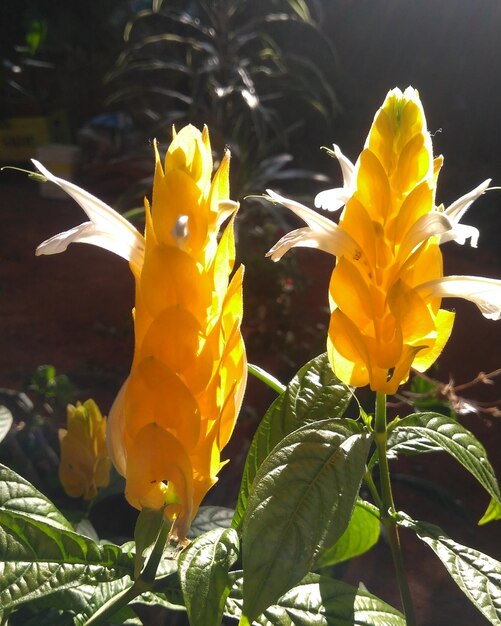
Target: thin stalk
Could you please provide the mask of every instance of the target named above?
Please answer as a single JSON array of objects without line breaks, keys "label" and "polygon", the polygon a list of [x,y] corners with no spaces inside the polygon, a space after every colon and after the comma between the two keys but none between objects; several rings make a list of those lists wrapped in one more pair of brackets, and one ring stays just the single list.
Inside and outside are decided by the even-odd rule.
[{"label": "thin stalk", "polygon": [[375,431],[374,435],[379,457],[380,476],[382,501],[380,507],[381,519],[387,531],[393,560],[396,573],[407,626],[416,626],[416,619],[404,564],[396,518],[396,512],[393,499],[387,453],[386,395],[378,392],[376,398]]},{"label": "thin stalk", "polygon": [[283,393],[286,388],[280,381],[260,367],[249,363],[247,367],[250,374],[251,374],[263,382],[279,394]]},{"label": "thin stalk", "polygon": [[376,506],[381,510],[382,506],[382,501],[375,484],[372,475],[371,471],[367,469],[364,475],[364,480],[369,489],[373,499]]},{"label": "thin stalk", "polygon": [[132,584],[132,586],[113,597],[94,613],[90,619],[86,621],[84,626],[97,626],[103,624],[109,623],[109,618],[132,601],[142,593],[147,590],[141,580],[139,579]]},{"label": "thin stalk", "polygon": [[142,573],[134,582],[132,586],[112,598],[106,603],[86,622],[84,626],[96,626],[107,623],[109,618],[136,598],[146,591],[149,591],[153,589],[157,570],[164,550],[169,529],[167,522],[162,519],[157,538],[153,549],[146,565]]}]

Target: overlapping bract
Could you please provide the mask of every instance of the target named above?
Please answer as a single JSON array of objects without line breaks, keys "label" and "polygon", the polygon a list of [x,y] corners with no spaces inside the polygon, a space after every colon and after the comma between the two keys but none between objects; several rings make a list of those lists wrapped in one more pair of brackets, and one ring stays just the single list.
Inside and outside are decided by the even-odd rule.
[{"label": "overlapping bract", "polygon": [[486,181],[445,210],[435,206],[435,189],[442,158],[433,158],[431,141],[418,93],[409,87],[403,94],[398,88],[391,91],[376,115],[364,148],[356,164],[352,165],[335,145],[333,155],[339,159],[344,177],[344,188],[325,191],[317,196],[316,205],[332,211],[345,206],[338,224],[299,204],[268,191],[270,200],[283,204],[307,222],[308,226],[290,233],[281,239],[268,253],[276,261],[291,247],[303,246],[320,248],[338,257],[329,288],[331,315],[327,343],[328,355],[334,371],[341,380],[356,386],[370,385],[373,390],[385,393],[395,393],[399,385],[407,380],[411,366],[420,371],[427,369],[439,355],[451,332],[454,314],[440,308],[442,296],[460,296],[474,301],[486,317],[498,320],[501,310],[501,281],[469,277],[443,277],[442,258],[439,244],[454,239],[460,244],[469,239],[475,246],[479,232],[472,227],[459,224],[459,220],[474,200],[487,190],[490,181]]},{"label": "overlapping bract", "polygon": [[245,350],[241,335],[243,267],[239,267],[229,281],[235,261],[234,220],[238,204],[229,200],[229,152],[225,156],[212,180],[212,156],[208,132],[187,125],[175,136],[168,150],[163,167],[155,144],[156,161],[152,205],[145,201],[146,225],[144,238],[125,220],[110,208],[74,185],[53,176],[40,163],[34,162],[44,176],[64,189],[82,206],[91,221],[44,241],[37,250],[38,255],[64,251],[69,243],[76,241],[102,246],[128,259],[135,279],[136,299],[134,312],[135,350],[131,371],[113,405],[108,422],[108,444],[114,465],[126,479],[126,498],[136,508],[164,508],[165,516],[173,521],[172,536],[183,539],[203,497],[213,484],[222,465],[220,453],[231,435],[242,400],[247,374]]},{"label": "overlapping bract", "polygon": [[[134,273],[136,281],[135,336],[135,353],[131,372],[110,414],[109,440],[115,465],[126,478],[126,497],[134,507],[160,508],[166,504],[166,515],[175,522],[175,531],[182,539],[203,497],[216,480],[221,465],[220,452],[231,435],[240,406],[246,378],[245,351],[240,333],[243,267],[239,268],[228,285],[235,258],[233,222],[236,205],[228,201],[229,154],[225,156],[211,184],[212,158],[207,130],[202,134],[192,127],[185,127],[174,139],[167,153],[164,170],[157,152],[151,213],[147,202],[144,265]],[[218,242],[219,228],[228,215],[232,215]]]},{"label": "overlapping bract", "polygon": [[111,464],[106,445],[106,422],[94,400],[90,399],[81,404],[67,406],[67,429],[59,429],[60,453],[59,477],[65,491],[70,497],[81,497],[88,500],[96,497],[98,488],[106,487],[109,483],[109,475]]}]

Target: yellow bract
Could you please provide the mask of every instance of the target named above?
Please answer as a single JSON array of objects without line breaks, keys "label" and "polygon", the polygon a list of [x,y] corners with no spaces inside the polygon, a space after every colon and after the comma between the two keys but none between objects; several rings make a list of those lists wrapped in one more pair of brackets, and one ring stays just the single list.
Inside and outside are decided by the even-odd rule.
[{"label": "yellow bract", "polygon": [[106,446],[106,419],[102,417],[98,407],[93,400],[89,399],[82,404],[78,403],[76,407],[68,404],[67,411],[67,429],[59,429],[60,449],[60,458],[59,477],[65,491],[71,497],[83,497],[88,500],[96,497],[98,488],[108,486],[111,463]]},{"label": "yellow bract", "polygon": [[[146,218],[144,262],[138,267],[130,264],[136,281],[135,330],[135,353],[130,375],[116,400],[110,415],[109,442],[115,466],[126,477],[126,498],[135,508],[165,508],[165,516],[174,522],[172,534],[182,540],[205,494],[216,481],[221,466],[220,453],[231,435],[241,403],[246,380],[246,359],[240,328],[242,313],[242,266],[229,281],[235,258],[233,222],[238,204],[229,201],[229,153],[225,155],[211,182],[212,157],[208,133],[187,125],[175,136],[168,150],[163,168],[155,145],[156,162],[152,206],[145,200]],[[220,235],[220,227],[229,216],[229,221]]]},{"label": "yellow bract", "polygon": [[390,92],[376,116],[355,172],[354,192],[346,205],[338,226],[360,245],[352,256],[339,256],[331,278],[330,295],[332,312],[328,338],[328,353],[333,369],[341,379],[356,386],[370,385],[373,390],[391,394],[407,379],[411,365],[423,371],[436,359],[451,331],[454,315],[440,309],[440,297],[423,298],[415,288],[422,283],[443,277],[442,264],[437,225],[442,216],[434,210],[436,177],[441,161],[433,160],[432,147],[418,93],[410,88],[403,93],[397,89]]}]

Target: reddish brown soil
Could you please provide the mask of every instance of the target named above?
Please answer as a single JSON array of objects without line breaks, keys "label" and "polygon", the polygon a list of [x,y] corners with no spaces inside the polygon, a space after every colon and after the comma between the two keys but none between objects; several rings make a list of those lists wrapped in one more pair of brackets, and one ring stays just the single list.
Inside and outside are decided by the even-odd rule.
[{"label": "reddish brown soil", "polygon": [[[36,258],[33,252],[39,242],[84,220],[82,211],[72,201],[43,199],[39,196],[36,184],[20,176],[8,176],[1,188],[2,216],[0,235],[0,387],[21,388],[39,364],[50,363],[76,383],[82,399],[93,396],[106,414],[119,386],[127,374],[132,354],[132,328],[130,313],[133,302],[133,285],[127,262],[93,246],[74,245],[63,255]],[[432,553],[406,532],[403,539],[420,626],[441,626],[446,622],[461,626],[488,623],[465,600]],[[483,319],[472,304],[457,303],[458,314],[453,336],[442,357],[439,374],[445,381],[450,373],[459,383],[471,379],[481,370],[490,371],[500,367],[501,325]],[[480,529],[436,502],[400,483],[396,488],[397,507],[418,518],[438,524],[458,541],[501,559],[501,526],[499,522]],[[396,472],[432,481],[445,488],[459,501],[465,504],[474,523],[482,514],[489,500],[472,478],[453,461],[445,456],[429,456],[400,460],[393,466]],[[346,580],[357,584],[361,581],[373,592],[399,606],[388,547],[382,539],[376,549],[351,563],[346,573]],[[242,422],[230,447],[233,462],[214,491],[213,501],[231,504],[231,495],[237,491],[241,464],[256,421],[247,419]],[[449,243],[447,273],[500,275],[491,258],[481,252],[454,248]],[[466,416],[462,422],[486,445],[497,474],[501,477],[501,420]],[[248,389],[247,402],[261,410],[270,401],[270,394],[254,381]],[[499,382],[496,389],[473,389],[473,396],[493,399],[501,395]],[[328,263],[321,261],[317,285],[324,291],[328,277]],[[320,298],[315,287],[302,304],[303,312]],[[253,362],[267,365],[266,355],[252,355]],[[316,256],[305,257],[310,268]],[[246,311],[250,320],[254,311]]]}]

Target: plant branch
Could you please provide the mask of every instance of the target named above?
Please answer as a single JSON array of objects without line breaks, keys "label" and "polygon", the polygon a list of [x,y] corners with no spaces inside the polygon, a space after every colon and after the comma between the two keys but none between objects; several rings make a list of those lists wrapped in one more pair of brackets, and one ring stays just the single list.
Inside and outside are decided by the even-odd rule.
[{"label": "plant branch", "polygon": [[380,507],[381,519],[387,531],[397,578],[407,626],[416,626],[415,616],[405,568],[404,564],[396,518],[396,513],[393,499],[387,453],[386,395],[377,391],[376,400],[375,431],[374,435],[379,457],[380,476],[382,500]]}]

